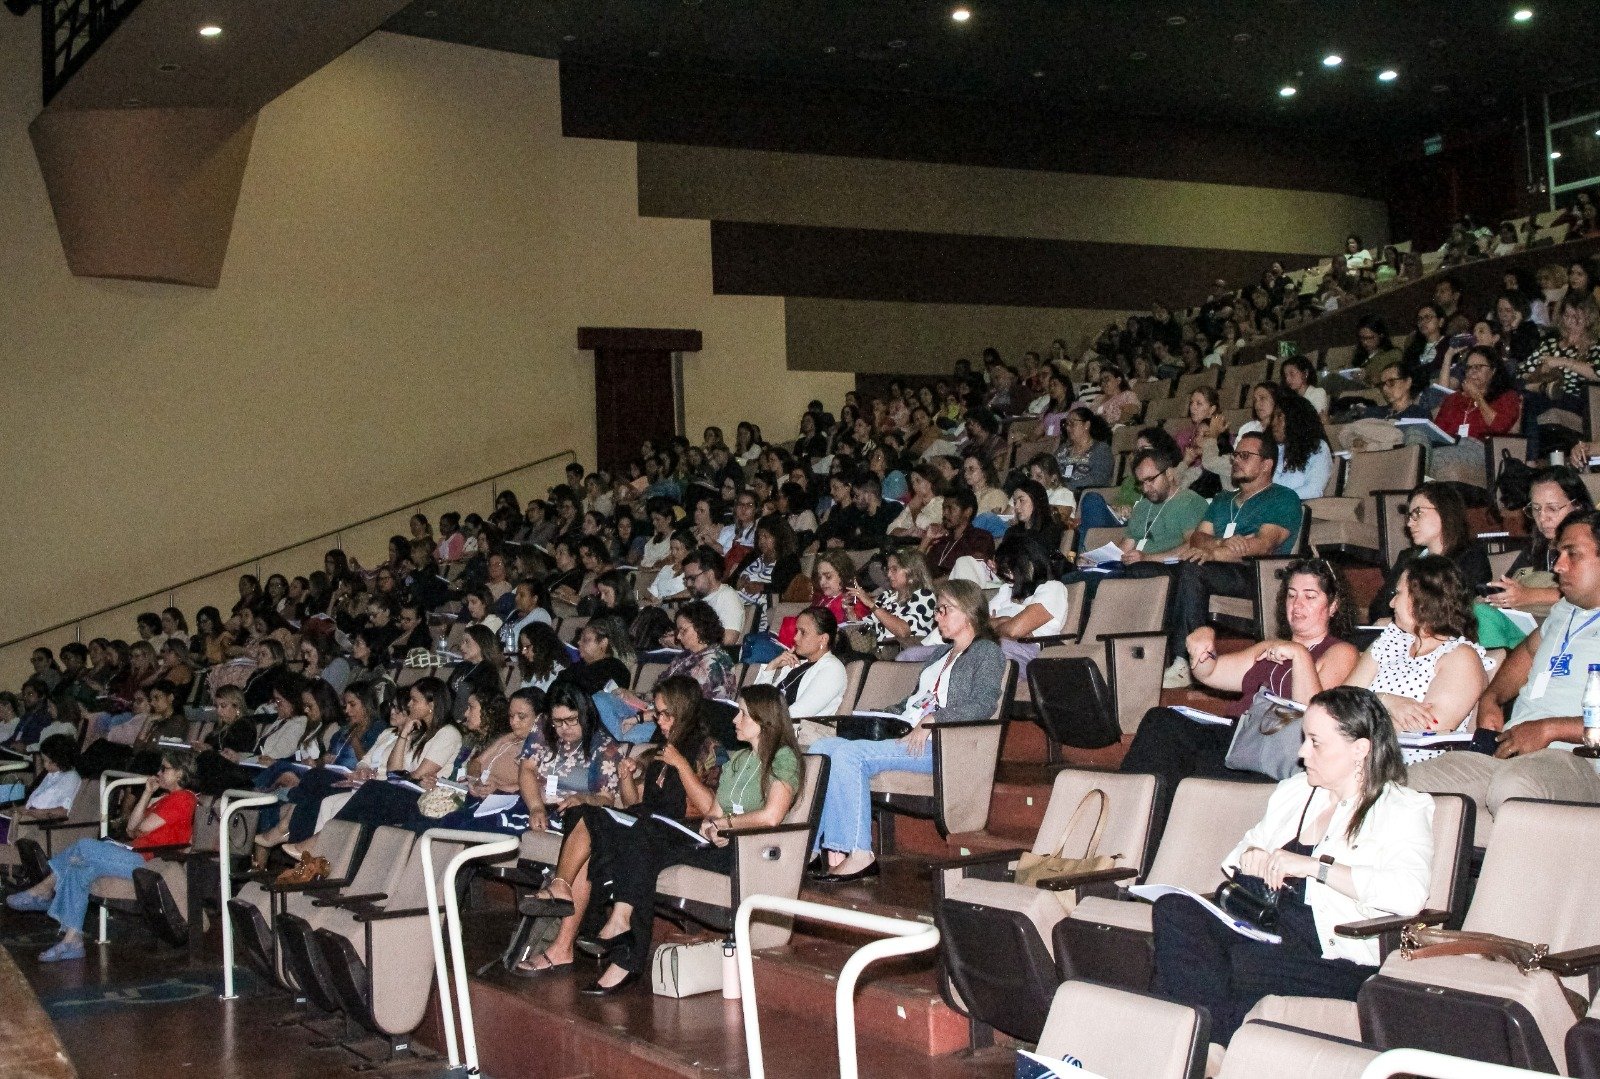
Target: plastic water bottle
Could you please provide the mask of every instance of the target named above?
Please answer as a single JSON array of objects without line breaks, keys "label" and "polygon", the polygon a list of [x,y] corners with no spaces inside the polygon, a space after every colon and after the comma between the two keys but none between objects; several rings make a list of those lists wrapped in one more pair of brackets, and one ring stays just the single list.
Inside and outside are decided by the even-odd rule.
[{"label": "plastic water bottle", "polygon": [[728,936],[723,943],[723,977],[722,994],[725,999],[734,1000],[740,998],[741,994],[736,946],[733,936]]},{"label": "plastic water bottle", "polygon": [[1592,750],[1600,749],[1600,663],[1588,664],[1588,672],[1582,699],[1582,710],[1584,730],[1584,744]]}]

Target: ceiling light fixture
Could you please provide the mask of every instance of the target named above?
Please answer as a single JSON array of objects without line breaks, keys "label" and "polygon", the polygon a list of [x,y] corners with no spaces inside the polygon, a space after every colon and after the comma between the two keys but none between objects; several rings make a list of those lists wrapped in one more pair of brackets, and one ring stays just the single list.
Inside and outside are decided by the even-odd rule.
[{"label": "ceiling light fixture", "polygon": [[1515,11],[1512,16],[1514,22],[1525,23],[1532,19],[1534,14],[1532,10],[1528,8],[1522,8]]},{"label": "ceiling light fixture", "polygon": [[1179,15],[1172,15],[1165,20],[1167,25],[1171,27],[1180,27],[1186,24],[1188,20],[1185,16]]},{"label": "ceiling light fixture", "polygon": [[206,38],[214,38],[220,36],[223,32],[221,27],[213,24],[205,25],[199,28],[199,35]]},{"label": "ceiling light fixture", "polygon": [[1554,151],[1549,154],[1551,160],[1558,160],[1562,157],[1562,153],[1559,151]]},{"label": "ceiling light fixture", "polygon": [[1322,61],[1323,66],[1331,69],[1339,67],[1343,62],[1343,57],[1335,53],[1326,55]]},{"label": "ceiling light fixture", "polygon": [[1399,72],[1392,68],[1383,70],[1378,73],[1377,78],[1380,82],[1389,83],[1399,79]]},{"label": "ceiling light fixture", "polygon": [[1297,92],[1297,87],[1290,85],[1285,85],[1280,88],[1278,92],[1279,96],[1285,98],[1293,97]]},{"label": "ceiling light fixture", "polygon": [[952,20],[958,23],[964,23],[971,19],[972,13],[967,7],[957,7],[951,13]]}]

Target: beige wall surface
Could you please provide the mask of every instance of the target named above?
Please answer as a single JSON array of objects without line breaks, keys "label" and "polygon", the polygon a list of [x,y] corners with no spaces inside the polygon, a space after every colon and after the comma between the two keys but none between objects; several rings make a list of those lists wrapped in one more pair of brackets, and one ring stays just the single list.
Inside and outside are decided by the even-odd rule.
[{"label": "beige wall surface", "polygon": [[1007,306],[899,303],[790,297],[785,301],[789,363],[797,369],[846,369],[863,372],[947,374],[958,357],[976,361],[985,347],[992,346],[1013,363],[1030,348],[1046,356],[1053,339],[1062,338],[1075,358],[1110,321],[1122,321],[1128,312]]},{"label": "beige wall surface", "polygon": [[[1,539],[14,560],[0,578],[1,640],[567,447],[593,460],[593,391],[590,359],[574,347],[578,325],[700,328],[706,350],[685,361],[688,428],[747,419],[785,431],[812,396],[835,402],[852,382],[849,376],[787,373],[781,299],[712,296],[708,224],[638,217],[633,145],[561,138],[555,63],[379,32],[262,111],[219,289],[77,279],[68,273],[25,128],[38,109],[37,16],[0,21],[0,276],[8,290],[0,327]],[[9,685],[19,667],[9,655],[1,673]],[[226,598],[184,596],[183,607]]]},{"label": "beige wall surface", "polygon": [[1387,211],[1383,202],[1327,193],[1240,186],[678,145],[639,144],[639,211],[645,215],[801,225],[1326,255],[1341,250],[1348,233],[1360,234],[1368,244],[1382,242],[1387,232]]}]

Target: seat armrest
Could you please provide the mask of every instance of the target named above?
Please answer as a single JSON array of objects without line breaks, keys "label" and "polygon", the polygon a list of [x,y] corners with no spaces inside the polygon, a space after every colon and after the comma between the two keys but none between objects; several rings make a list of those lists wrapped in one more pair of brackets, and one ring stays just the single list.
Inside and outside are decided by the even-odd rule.
[{"label": "seat armrest", "polygon": [[964,857],[936,860],[925,864],[935,873],[948,870],[959,870],[966,867],[1008,863],[1021,857],[1026,851],[1020,847],[1004,850],[988,852]]},{"label": "seat armrest", "polygon": [[1139,871],[1132,867],[1113,867],[1109,869],[1090,871],[1040,879],[1036,883],[1036,887],[1046,890],[1057,891],[1064,891],[1091,884],[1112,882],[1135,878],[1139,875]]},{"label": "seat armrest", "polygon": [[186,855],[191,851],[191,844],[167,844],[165,845],[149,846],[141,848],[135,848],[135,853],[153,855],[162,857],[168,860],[182,860],[171,856],[180,853]]},{"label": "seat armrest", "polygon": [[312,906],[317,907],[332,907],[361,905],[369,906],[388,897],[386,893],[366,893],[362,894],[340,895],[312,899]]},{"label": "seat armrest", "polygon": [[957,722],[925,720],[919,726],[930,730],[947,729],[973,729],[990,726],[1003,726],[1009,721],[990,719],[985,719],[969,722]]},{"label": "seat armrest", "polygon": [[354,913],[354,919],[359,923],[368,923],[382,921],[427,916],[429,908],[425,906],[390,910],[383,910],[372,908],[359,910]]},{"label": "seat armrest", "polygon": [[1096,640],[1101,641],[1108,641],[1154,639],[1165,641],[1166,637],[1165,631],[1132,631],[1126,632],[1097,635]]},{"label": "seat armrest", "polygon": [[1392,916],[1336,925],[1334,932],[1340,936],[1361,939],[1377,937],[1392,932],[1397,932],[1409,925],[1442,925],[1450,918],[1450,911],[1429,909],[1412,916]]},{"label": "seat armrest", "polygon": [[98,830],[100,824],[99,820],[75,821],[65,818],[44,820],[28,821],[29,826],[44,831],[54,831],[69,828],[90,828]]},{"label": "seat armrest", "polygon": [[1540,963],[1540,967],[1562,977],[1571,977],[1594,971],[1595,967],[1600,967],[1600,946],[1585,947],[1546,955]]},{"label": "seat armrest", "polygon": [[745,829],[735,829],[720,833],[731,840],[787,833],[808,831],[811,825],[802,822],[765,827]]},{"label": "seat armrest", "polygon": [[1079,634],[1056,634],[1054,635],[1036,635],[1027,637],[1027,642],[1043,647],[1060,644],[1075,643],[1079,640]]}]

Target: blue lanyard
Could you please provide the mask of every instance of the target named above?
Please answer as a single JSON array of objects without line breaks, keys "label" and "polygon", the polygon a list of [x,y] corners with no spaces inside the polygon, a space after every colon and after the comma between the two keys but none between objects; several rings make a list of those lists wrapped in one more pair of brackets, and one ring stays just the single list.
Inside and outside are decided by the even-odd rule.
[{"label": "blue lanyard", "polygon": [[1556,654],[1558,656],[1567,654],[1567,646],[1574,632],[1580,633],[1600,619],[1600,610],[1591,615],[1575,632],[1572,627],[1575,620],[1577,611],[1575,609],[1569,619],[1568,626]]}]

